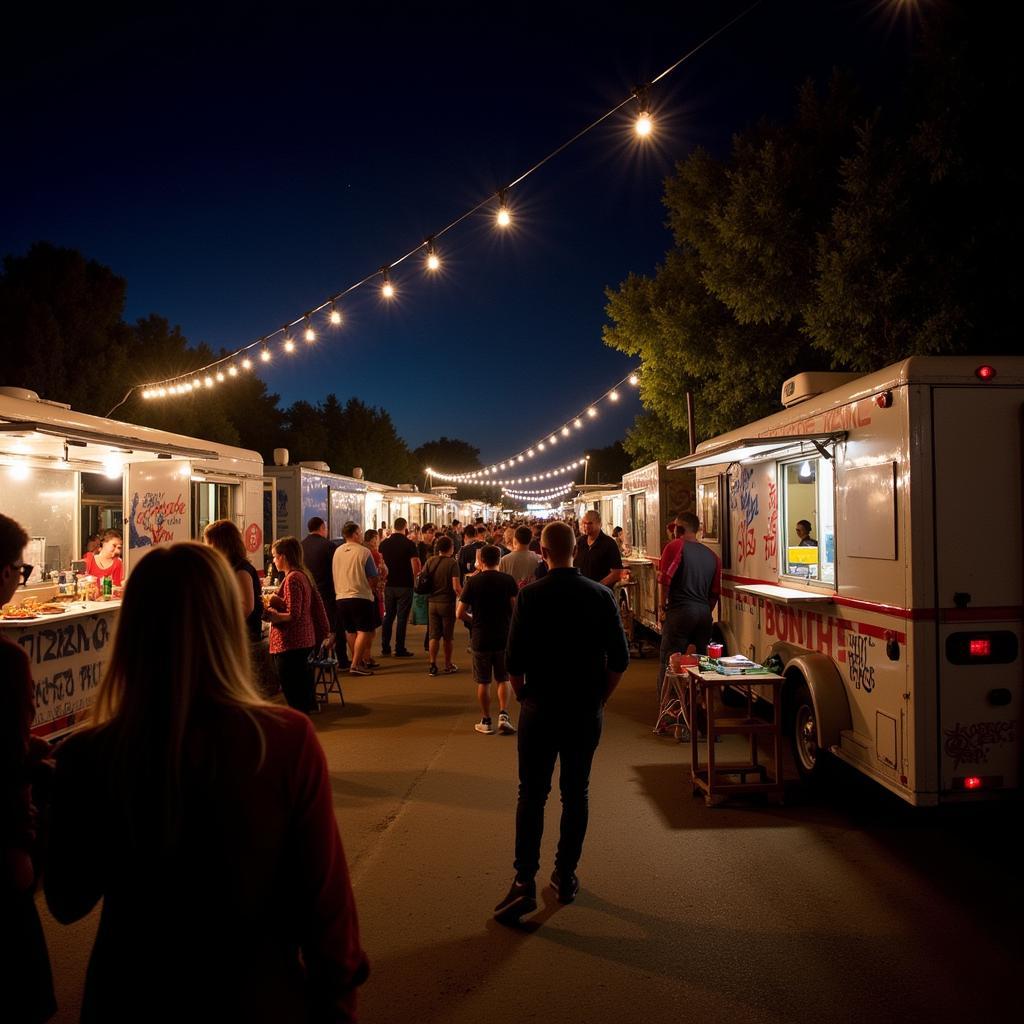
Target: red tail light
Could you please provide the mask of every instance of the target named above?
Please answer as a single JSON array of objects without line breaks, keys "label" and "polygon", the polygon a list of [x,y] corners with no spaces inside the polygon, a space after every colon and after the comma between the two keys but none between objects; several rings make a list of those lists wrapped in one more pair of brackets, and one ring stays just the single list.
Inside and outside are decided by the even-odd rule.
[{"label": "red tail light", "polygon": [[996,377],[996,371],[994,367],[990,365],[982,365],[977,368],[975,372],[976,375],[981,381],[986,382],[990,381]]},{"label": "red tail light", "polygon": [[983,783],[982,779],[979,777],[968,777],[963,780],[963,787],[968,790],[975,790],[981,788]]},{"label": "red tail light", "polygon": [[969,640],[969,654],[973,657],[990,657],[992,653],[992,644],[990,639],[986,638],[979,638]]}]

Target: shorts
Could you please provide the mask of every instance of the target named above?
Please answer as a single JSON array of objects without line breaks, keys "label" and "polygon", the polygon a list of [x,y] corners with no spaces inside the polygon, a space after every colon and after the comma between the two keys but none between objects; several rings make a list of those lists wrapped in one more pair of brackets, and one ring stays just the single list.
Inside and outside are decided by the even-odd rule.
[{"label": "shorts", "polygon": [[360,598],[347,598],[336,601],[338,630],[346,633],[373,632],[380,624],[375,601]]},{"label": "shorts", "polygon": [[487,685],[491,682],[493,670],[493,678],[496,683],[507,683],[509,678],[506,666],[506,650],[480,652],[473,650],[473,673],[475,681],[481,685]]},{"label": "shorts", "polygon": [[455,609],[454,602],[448,601],[441,602],[429,601],[428,606],[428,636],[430,640],[439,640],[443,639],[449,641],[453,640],[455,621]]}]

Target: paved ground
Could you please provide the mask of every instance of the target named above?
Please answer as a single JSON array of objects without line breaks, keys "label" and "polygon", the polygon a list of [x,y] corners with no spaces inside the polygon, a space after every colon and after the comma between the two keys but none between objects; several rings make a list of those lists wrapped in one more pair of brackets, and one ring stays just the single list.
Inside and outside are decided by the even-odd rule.
[{"label": "paved ground", "polygon": [[[636,660],[609,709],[592,782],[591,831],[580,872],[583,889],[577,904],[561,908],[545,890],[540,911],[518,931],[496,926],[489,913],[509,883],[515,794],[515,740],[473,732],[477,712],[469,672],[431,680],[419,655],[408,662],[389,661],[375,678],[345,681],[347,707],[333,706],[316,721],[332,770],[336,810],[349,857],[372,976],[362,991],[361,1018],[368,1022],[680,1022],[979,1021],[1010,1006],[1021,963],[1021,852],[1018,807],[951,808],[935,813],[911,810],[877,788],[852,779],[825,798],[811,798],[792,788],[783,807],[753,802],[710,809],[690,796],[687,747],[652,735],[655,661]],[[64,1021],[74,1021],[96,915],[70,929],[46,921]],[[549,808],[544,864],[550,865],[558,801]],[[414,630],[410,645],[419,651],[422,630]]]}]

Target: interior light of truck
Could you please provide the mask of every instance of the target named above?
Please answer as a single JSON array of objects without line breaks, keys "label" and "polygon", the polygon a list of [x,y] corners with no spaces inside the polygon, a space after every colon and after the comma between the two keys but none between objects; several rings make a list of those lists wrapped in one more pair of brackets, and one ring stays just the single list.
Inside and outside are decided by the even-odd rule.
[{"label": "interior light of truck", "polygon": [[969,642],[969,654],[973,657],[990,657],[992,653],[992,644],[991,639],[984,638],[972,639]]},{"label": "interior light of truck", "polygon": [[963,782],[964,788],[968,790],[975,790],[982,787],[982,779],[979,777],[966,777]]},{"label": "interior light of truck", "polygon": [[996,377],[996,371],[994,367],[986,364],[978,367],[975,372],[977,377],[984,382],[988,382]]}]

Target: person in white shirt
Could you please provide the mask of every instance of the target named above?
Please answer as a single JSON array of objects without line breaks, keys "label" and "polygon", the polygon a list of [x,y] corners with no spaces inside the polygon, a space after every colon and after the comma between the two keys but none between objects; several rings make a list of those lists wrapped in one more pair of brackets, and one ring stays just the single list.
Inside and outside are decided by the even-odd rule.
[{"label": "person in white shirt", "polygon": [[337,627],[345,632],[351,661],[350,674],[361,676],[373,675],[372,669],[363,668],[363,661],[370,661],[370,647],[374,633],[381,623],[370,580],[379,576],[371,552],[362,543],[362,532],[359,524],[348,522],[342,532],[345,543],[335,551],[332,562],[332,571],[337,609]]}]

